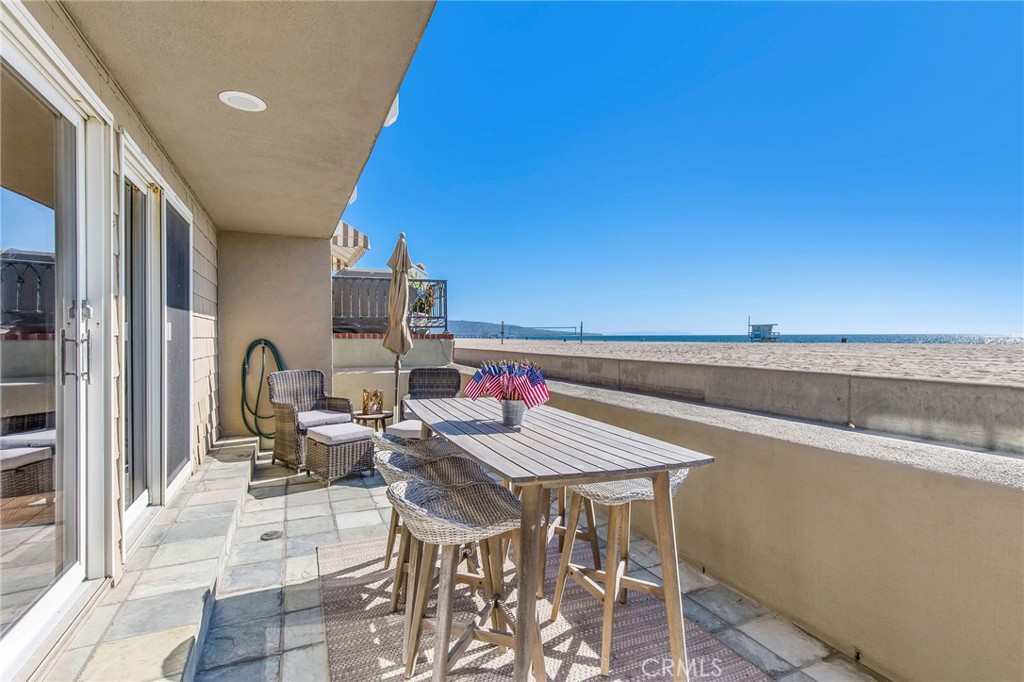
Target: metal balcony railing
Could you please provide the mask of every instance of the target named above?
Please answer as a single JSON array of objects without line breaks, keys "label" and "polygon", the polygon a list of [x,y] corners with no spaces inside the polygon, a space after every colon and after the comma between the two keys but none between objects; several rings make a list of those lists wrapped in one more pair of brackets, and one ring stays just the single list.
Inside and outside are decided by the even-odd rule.
[{"label": "metal balcony railing", "polygon": [[[387,300],[390,283],[390,278],[375,277],[335,275],[332,279],[333,313],[333,331],[340,333],[384,333],[388,324]],[[447,280],[435,279],[418,279],[409,281],[409,327],[414,333],[448,332],[447,303]]]},{"label": "metal balcony railing", "polygon": [[29,254],[17,253],[4,253],[0,260],[0,325],[4,330],[28,333],[52,333],[54,329],[54,295],[55,277],[53,254]]}]

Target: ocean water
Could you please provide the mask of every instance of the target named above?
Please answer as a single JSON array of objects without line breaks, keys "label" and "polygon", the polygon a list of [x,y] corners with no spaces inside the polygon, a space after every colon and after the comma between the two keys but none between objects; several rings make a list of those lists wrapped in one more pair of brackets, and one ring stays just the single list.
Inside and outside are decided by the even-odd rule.
[{"label": "ocean water", "polygon": [[[933,334],[822,334],[818,335],[806,334],[781,334],[778,343],[841,343],[844,339],[849,343],[898,343],[921,344],[1024,344],[1024,335]],[[749,343],[747,335],[662,335],[628,336],[603,335],[585,337],[585,341],[651,342]],[[516,337],[556,340],[564,337]],[[566,340],[577,340],[566,336]]]}]

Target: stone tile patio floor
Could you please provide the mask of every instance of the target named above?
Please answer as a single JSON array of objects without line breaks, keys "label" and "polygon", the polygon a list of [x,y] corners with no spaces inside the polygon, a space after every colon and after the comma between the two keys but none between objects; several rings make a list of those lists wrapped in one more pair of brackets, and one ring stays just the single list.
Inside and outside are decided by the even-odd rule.
[{"label": "stone tile patio floor", "polygon": [[[55,680],[180,679],[202,602],[199,597],[221,565],[220,579],[196,674],[198,681],[252,680],[316,682],[329,679],[315,547],[363,537],[385,536],[390,510],[380,476],[358,476],[336,482],[328,488],[304,475],[269,463],[269,455],[263,454],[247,491],[239,477],[248,470],[236,463],[211,461],[161,515],[130,560],[124,581],[107,595],[46,678]],[[683,562],[681,570],[685,614],[773,678],[791,682],[876,682],[878,676],[782,619]],[[655,545],[634,533],[631,539],[630,574],[643,578],[660,579]],[[231,496],[239,484],[244,492],[226,561],[217,561],[236,510]],[[606,527],[598,527],[603,542]]]}]

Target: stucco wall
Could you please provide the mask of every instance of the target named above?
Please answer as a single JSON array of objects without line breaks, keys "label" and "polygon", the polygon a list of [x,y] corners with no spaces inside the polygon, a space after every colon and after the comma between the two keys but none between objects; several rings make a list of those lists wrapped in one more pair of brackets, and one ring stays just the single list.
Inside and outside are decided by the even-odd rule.
[{"label": "stucco wall", "polygon": [[0,403],[0,416],[7,417],[51,412],[55,410],[54,394],[53,366],[56,343],[55,339],[9,338],[0,339],[0,375],[4,377],[3,390],[3,399]]},{"label": "stucco wall", "polygon": [[[551,382],[551,405],[713,455],[717,461],[693,471],[676,498],[676,524],[681,556],[691,563],[789,619],[851,657],[860,651],[862,663],[894,680],[1024,680],[1024,460],[958,449],[617,391]],[[649,512],[640,505],[633,515],[634,529],[654,538]]]},{"label": "stucco wall", "polygon": [[[114,129],[124,128],[174,192],[193,214],[193,234],[194,252],[193,329],[194,408],[196,431],[192,435],[193,457],[203,457],[210,441],[218,436],[218,359],[215,339],[217,324],[217,234],[215,225],[185,179],[145,125],[142,119],[56,2],[35,1],[24,4],[77,71],[114,115]],[[112,429],[119,433],[122,358],[115,354],[109,379],[114,392]],[[119,282],[114,280],[111,307],[118,318],[111,343],[119,351],[118,331],[121,327],[122,311]],[[117,252],[119,223],[115,220],[112,224],[114,249],[112,266],[115,274],[121,270],[121,255]],[[113,154],[114,187],[119,188],[118,154]],[[120,202],[114,202],[115,216],[120,212]],[[119,438],[111,438],[115,448],[120,448]]]},{"label": "stucco wall", "polygon": [[[383,335],[333,334],[333,364],[336,369],[393,367],[394,354],[383,347]],[[425,367],[439,367],[449,365],[453,359],[453,346],[454,340],[443,335],[431,335],[415,334],[413,338],[413,347],[402,359],[402,368]]]},{"label": "stucco wall", "polygon": [[[326,374],[329,393],[332,385],[332,347],[331,284],[329,268],[330,240],[222,231],[218,235],[218,269],[219,357],[224,369],[219,373],[219,394],[224,407],[220,416],[223,435],[234,436],[248,435],[241,416],[241,366],[246,348],[254,339],[265,338],[274,343],[288,369],[320,369]],[[252,367],[251,396],[255,396],[260,369]]]},{"label": "stucco wall", "polygon": [[[393,411],[395,402],[395,385],[393,368],[357,368],[343,370],[335,369],[333,390],[335,395],[351,399],[356,411],[360,411],[362,406],[362,390],[381,390],[383,394],[383,410],[388,411]],[[400,398],[408,393],[408,381],[409,369],[403,369],[400,374],[399,393]]]},{"label": "stucco wall", "polygon": [[[363,390],[382,390],[384,395],[384,410],[393,410],[395,401],[394,354],[382,347],[383,337],[379,334],[334,334],[332,342],[334,381],[334,395],[351,398],[357,411],[361,408]],[[445,334],[413,334],[413,349],[402,358],[402,369],[400,375],[400,397],[408,392],[408,376],[411,369],[418,367],[435,367],[448,366],[452,361],[454,339]]]}]

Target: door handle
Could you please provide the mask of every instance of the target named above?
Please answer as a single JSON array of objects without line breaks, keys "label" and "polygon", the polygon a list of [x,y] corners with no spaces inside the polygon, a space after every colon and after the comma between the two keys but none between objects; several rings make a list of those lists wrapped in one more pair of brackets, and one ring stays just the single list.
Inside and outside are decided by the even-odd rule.
[{"label": "door handle", "polygon": [[82,341],[84,348],[85,357],[84,368],[80,375],[82,379],[91,384],[92,350],[92,339],[91,330],[86,329],[84,333],[84,337]]},{"label": "door handle", "polygon": [[65,385],[68,376],[77,377],[77,371],[68,372],[66,368],[67,352],[67,343],[75,344],[77,350],[77,340],[72,338],[67,338],[65,330],[61,328],[60,333],[60,358],[61,380],[61,384]]},{"label": "door handle", "polygon": [[83,324],[83,332],[82,343],[85,356],[84,361],[84,368],[80,374],[80,378],[91,384],[92,350],[92,344],[91,331],[88,327],[94,315],[94,309],[85,298],[80,301],[80,307]]}]

